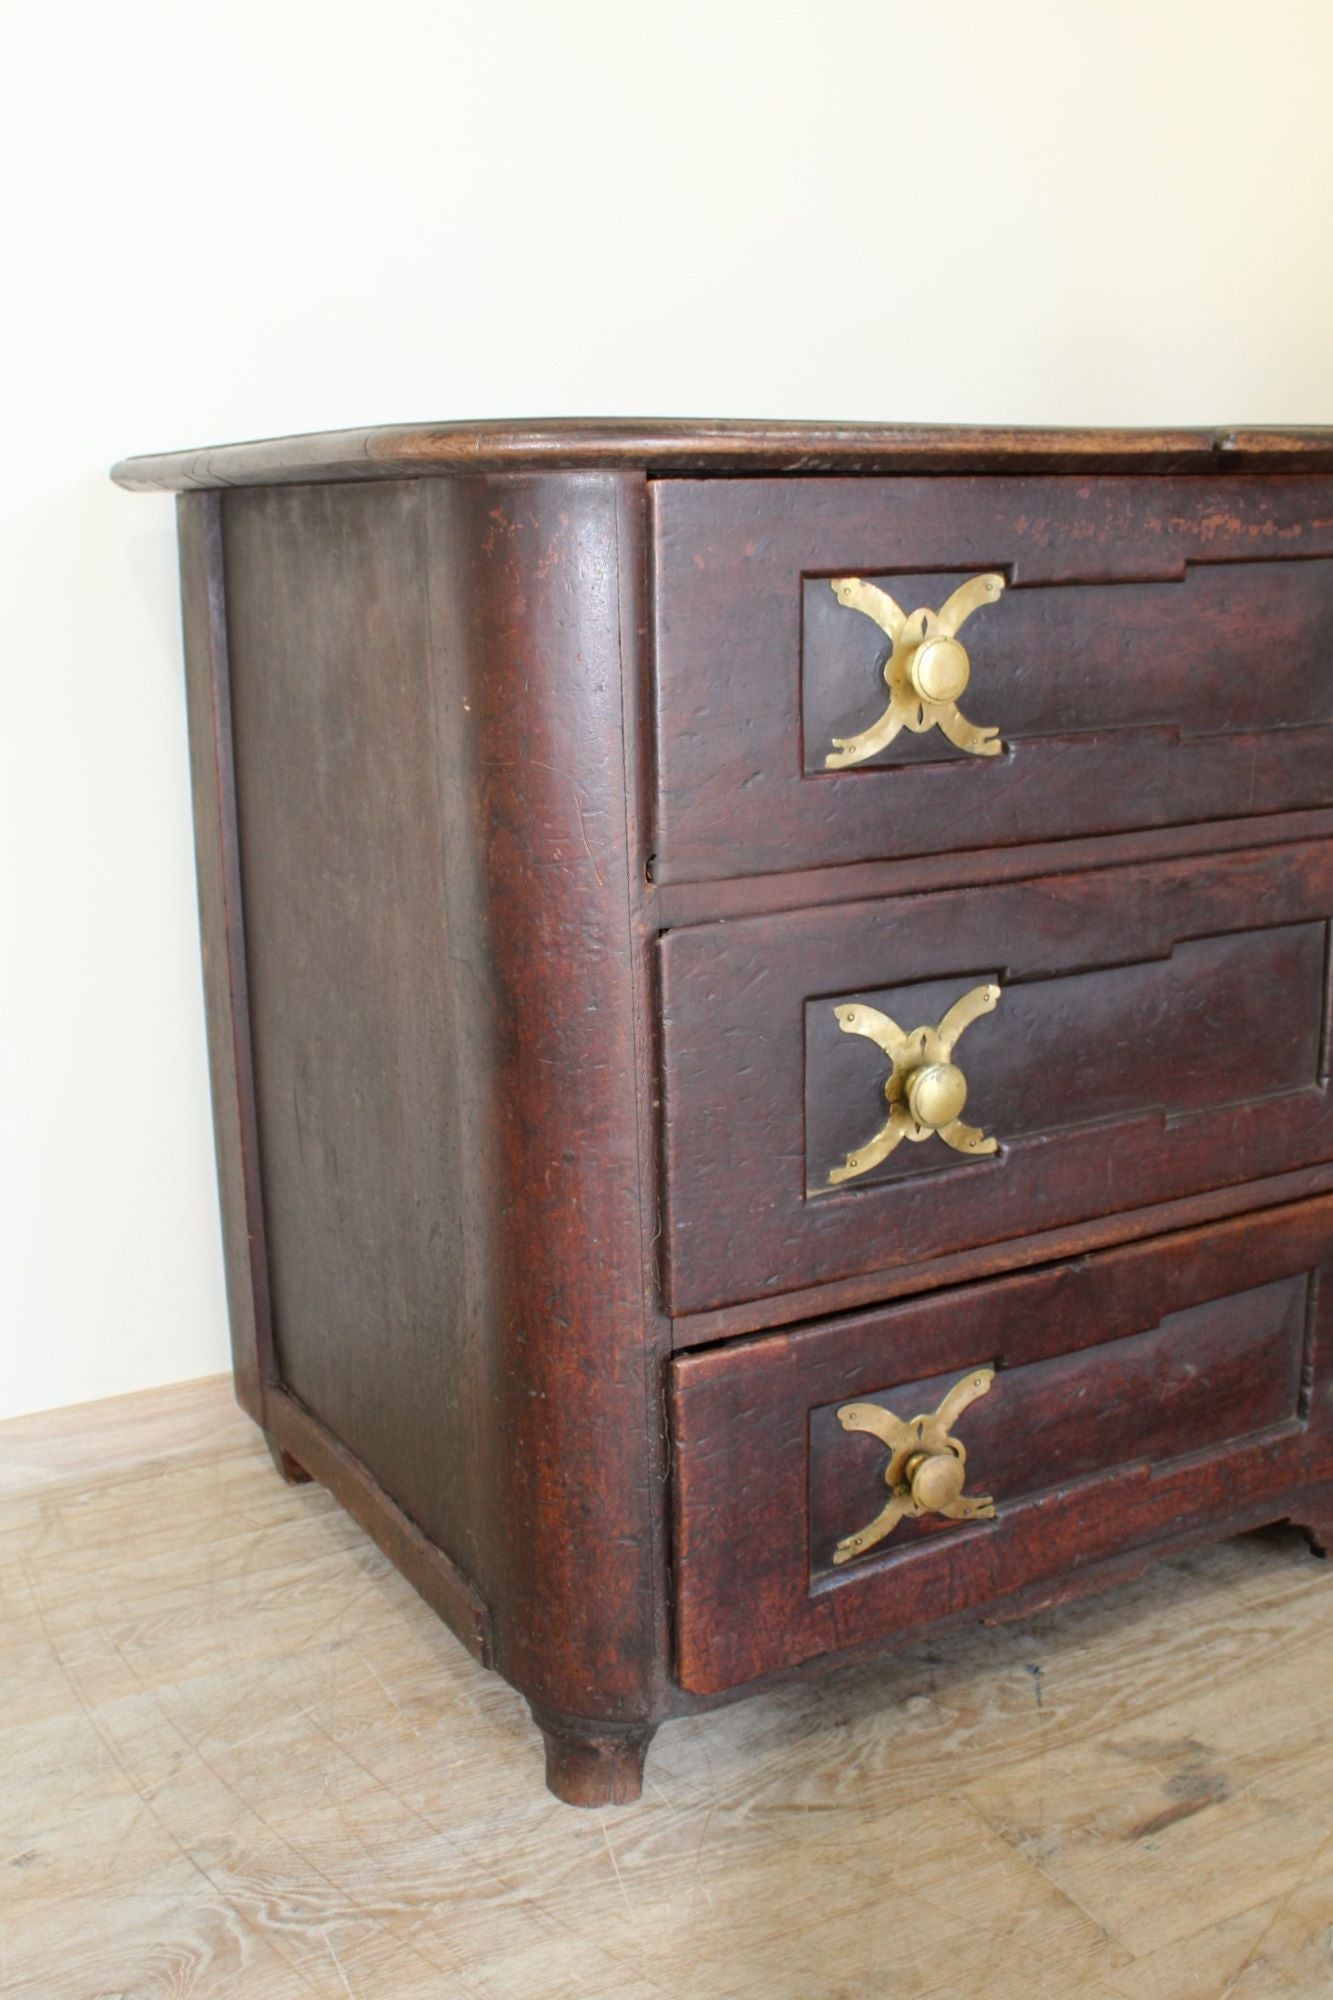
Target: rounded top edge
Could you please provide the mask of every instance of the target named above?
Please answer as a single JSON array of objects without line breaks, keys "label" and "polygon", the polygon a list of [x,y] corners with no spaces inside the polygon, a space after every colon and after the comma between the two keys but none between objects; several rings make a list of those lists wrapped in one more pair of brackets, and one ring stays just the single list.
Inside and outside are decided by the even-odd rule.
[{"label": "rounded top edge", "polygon": [[1235,427],[1162,430],[695,419],[549,418],[458,421],[362,428],[251,441],[125,458],[112,467],[112,480],[131,491],[182,491],[263,485],[546,470],[643,472],[650,475],[820,473],[1174,470],[1200,465],[1333,470],[1333,427]]}]

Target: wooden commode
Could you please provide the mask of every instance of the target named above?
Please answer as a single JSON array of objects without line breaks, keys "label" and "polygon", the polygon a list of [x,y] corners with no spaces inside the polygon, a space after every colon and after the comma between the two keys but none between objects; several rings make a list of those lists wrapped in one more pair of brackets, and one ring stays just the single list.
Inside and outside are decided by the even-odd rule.
[{"label": "wooden commode", "polygon": [[1127,1577],[1181,1545],[1288,1517],[1333,1546],[1333,432],[996,432],[833,425],[549,421],[377,429],[125,461],[123,486],[177,490],[207,1005],[237,1391],[288,1476],[326,1483],[468,1647],[523,1692],[546,1739],[548,1783],[572,1804],[632,1799],[655,1726],[772,1681],[899,1646],[941,1622],[1006,1618]]}]

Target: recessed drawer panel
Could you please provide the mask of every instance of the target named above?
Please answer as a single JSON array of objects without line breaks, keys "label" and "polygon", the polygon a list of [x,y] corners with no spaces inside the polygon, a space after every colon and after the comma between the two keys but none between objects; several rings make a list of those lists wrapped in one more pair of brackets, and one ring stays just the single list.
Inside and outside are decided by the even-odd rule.
[{"label": "recessed drawer panel", "polygon": [[837,1321],[676,1358],[672,1370],[678,1673],[685,1688],[710,1694],[820,1654],[891,1639],[895,1631],[989,1608],[1055,1577],[1222,1518],[1242,1525],[1286,1511],[1268,1498],[1333,1477],[1333,1271],[1333,1197]]},{"label": "recessed drawer panel", "polygon": [[1333,480],[1236,477],[718,480],[657,482],[652,488],[659,759],[655,875],[664,883],[948,852],[1323,806],[1333,800]]},{"label": "recessed drawer panel", "polygon": [[1333,909],[1333,844],[1305,843],[1247,854],[1158,863],[682,928],[662,939],[662,973],[668,1301],[674,1314],[701,1312],[923,1261],[1333,1159],[1333,1103],[1328,1088],[1330,1028],[1329,916]]}]

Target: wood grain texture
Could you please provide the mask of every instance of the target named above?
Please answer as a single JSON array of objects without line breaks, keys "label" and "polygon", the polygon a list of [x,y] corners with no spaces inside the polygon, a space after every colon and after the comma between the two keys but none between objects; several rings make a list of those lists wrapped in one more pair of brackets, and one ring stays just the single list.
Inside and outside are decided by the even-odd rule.
[{"label": "wood grain texture", "polygon": [[439,747],[446,852],[454,855],[447,952],[470,1028],[460,1075],[465,1156],[458,1197],[488,1334],[484,1449],[496,1469],[490,1525],[497,1664],[539,1708],[588,1733],[596,1722],[644,1727],[660,1699],[660,1509],[647,1434],[661,1427],[661,1375],[647,1322],[641,1074],[624,729],[626,688],[637,686],[643,482],[633,477],[585,473],[436,483],[422,488],[431,615],[442,719]]},{"label": "wood grain texture", "polygon": [[480,1338],[464,1265],[458,1070],[465,1033],[449,972],[444,840],[434,744],[437,729],[426,595],[419,554],[420,488],[404,484],[378,489],[319,488],[227,495],[222,504],[232,670],[236,786],[257,1109],[256,1125],[274,1324],[275,1377],[326,1426],[468,1577],[486,1577],[487,1463],[480,1436]]},{"label": "wood grain texture", "polygon": [[[1168,957],[1097,965],[1090,950],[1090,969],[1026,981],[1011,960],[997,1011],[970,1027],[954,1052],[973,1082],[964,1114],[1014,1149],[1025,1139],[1159,1113],[1168,1122],[1242,1104],[1267,1101],[1318,1086],[1323,1053],[1329,925],[1312,921],[1177,941]],[[823,1196],[848,1152],[882,1124],[887,1060],[873,1042],[843,1033],[829,999],[820,996],[804,1008],[806,1181],[809,1197]],[[939,1022],[959,995],[958,977],[859,992],[856,996],[907,1028]],[[957,1154],[934,1142],[920,1148],[906,1143],[858,1180],[858,1188],[949,1171],[961,1164]]]},{"label": "wood grain texture", "polygon": [[[1333,909],[1333,845],[1312,844],[829,908],[672,931],[662,941],[669,1302],[674,1313],[693,1313],[929,1258],[1328,1161],[1333,1155],[1333,1106],[1324,1081],[1329,1052],[1326,926]],[[850,1153],[882,1124],[885,1059],[868,1041],[834,1032],[832,1010],[840,1002],[885,997],[904,1031],[939,1017],[931,1008],[997,978],[1006,998],[963,1036],[956,1053],[972,1087],[966,1114],[1000,1139],[995,1157],[967,1159],[934,1138],[891,1155],[888,1176],[808,1194],[816,1175],[825,1181],[837,1130]],[[833,1099],[828,1115],[812,1125],[807,1089]],[[811,1009],[824,1008],[823,1040],[811,1047]],[[987,1095],[994,1050],[995,1120]],[[1031,1077],[1032,1117],[1023,1101],[1024,1077]]]},{"label": "wood grain texture", "polygon": [[[1190,1298],[1113,1337],[1090,1298],[1086,1342],[1039,1302],[1051,1258],[1146,1257],[1167,1229],[1287,1231],[1269,1210],[1332,1184],[1328,639],[1333,636],[1333,446],[1328,435],[1004,433],[629,423],[415,427],[240,447],[121,469],[129,483],[220,486],[182,501],[182,552],[210,1034],[239,1389],[296,1501],[326,1485],[438,1613],[528,1699],[560,1794],[585,1805],[629,1800],[658,1722],[900,1643],[873,1591],[829,1571],[826,1545],[877,1469],[829,1448],[835,1392],[804,1407],[794,1516],[807,1524],[805,1598],[837,1613],[809,1647],[804,1608],[750,1675],[673,1680],[668,1593],[697,1588],[692,1528],[671,1542],[665,1388],[669,1349],[870,1305],[875,1323],[943,1326],[961,1281],[1030,1269],[1042,1351],[996,1340],[1021,1432],[978,1430],[1013,1528],[1001,1563],[973,1554],[908,1600],[917,1623],[1029,1613],[1178,1554],[1189,1540],[1286,1511],[1327,1547],[1333,1482],[1298,1450],[1330,1375],[1304,1330],[1300,1270]],[[981,564],[1006,566],[1011,617],[990,658],[1015,739],[984,811],[968,770],[915,742],[908,761],[830,785],[817,749],[880,665],[825,603],[827,575],[851,566],[921,592]],[[897,1157],[877,1179],[826,1198],[827,1171],[880,1109],[879,1059],[829,1028],[828,1003],[854,995],[923,1019],[969,982],[1000,973],[1009,1004],[963,1051],[979,1119],[1005,1127],[995,1163]],[[928,1396],[945,1364],[916,1332],[864,1392]],[[664,1143],[674,1326],[660,1291]],[[927,1567],[944,1534],[913,1530],[897,1546]],[[1049,1537],[1052,1466],[1072,1525]],[[902,832],[910,791],[928,834]],[[229,1933],[227,1979],[250,1974]],[[741,749],[714,725],[729,701]],[[1009,1285],[982,1286],[993,1321]]]},{"label": "wood grain texture", "polygon": [[[1333,481],[1245,476],[1081,480],[1001,477],[657,482],[651,490],[659,756],[655,879],[664,882],[721,878],[1327,806],[1333,781],[1332,593]],[[906,610],[938,606],[961,576],[1001,570],[1011,589],[964,628],[974,674],[961,706],[971,721],[999,727],[1005,754],[981,759],[952,752],[937,733],[899,736],[878,761],[842,772],[821,768],[832,739],[874,723],[887,699],[878,664],[888,644],[872,620],[836,604],[827,579],[850,574],[880,579]]]},{"label": "wood grain texture", "polygon": [[[1066,1324],[1003,1328],[1004,1372],[991,1392],[965,1413],[955,1430],[967,1453],[967,1491],[991,1495],[1006,1514],[1032,1497],[1144,1461],[1162,1469],[1174,1460],[1305,1420],[1304,1370],[1314,1355],[1309,1338],[1315,1277],[1311,1270],[1252,1285],[1247,1270],[1243,1290],[1172,1309],[1156,1321],[1129,1332],[1116,1314],[1093,1317],[1094,1288],[1062,1310],[1086,1314],[1069,1352]],[[882,1504],[886,1451],[872,1440],[851,1439],[837,1420],[838,1400],[809,1413],[809,1512],[812,1571],[832,1575],[832,1551],[842,1536],[871,1518]],[[948,1371],[855,1397],[893,1410],[905,1420],[936,1409],[958,1376]],[[920,1541],[956,1532],[942,1515],[901,1522],[880,1554],[898,1556]],[[922,1365],[906,1339],[889,1372]],[[1103,1252],[1096,1282],[1116,1280]],[[1003,1285],[994,1297],[997,1314],[1007,1310]],[[1092,1346],[1084,1335],[1104,1335]]]},{"label": "wood grain texture", "polygon": [[[685,1688],[708,1694],[823,1654],[995,1606],[1011,1594],[1189,1531],[1254,1525],[1298,1511],[1302,1485],[1326,1496],[1333,1485],[1333,1388],[1327,1363],[1333,1336],[1333,1200],[1284,1210],[842,1320],[678,1358],[671,1366],[678,1674]],[[934,1407],[951,1380],[982,1364],[998,1368],[994,1388],[959,1421],[973,1491],[995,1491],[1000,1518],[966,1524],[910,1524],[841,1570],[831,1567],[831,1542],[867,1523],[883,1503],[883,1450],[864,1435],[842,1433],[833,1413],[844,1401],[876,1399],[905,1419]],[[1314,1519],[1325,1518],[1327,1497],[1311,1501]]]},{"label": "wood grain texture", "polygon": [[998,466],[1036,471],[1249,467],[1333,468],[1333,430],[1322,428],[1127,429],[1111,430],[634,418],[509,420],[372,427],[136,457],[116,464],[111,477],[130,490],[144,491],[548,469],[820,473],[838,471],[978,470]]},{"label": "wood grain texture", "polygon": [[470,1581],[374,1479],[353,1452],[278,1385],[270,1385],[266,1400],[267,1444],[281,1478],[291,1486],[318,1480],[340,1503],[469,1650],[486,1667],[494,1663],[493,1630],[490,1609]]},{"label": "wood grain texture", "polygon": [[519,1696],[475,1665],[320,1487],[284,1488],[220,1382],[0,1427],[0,1468],[22,1467],[0,1506],[0,1654],[4,1663],[0,1988],[8,2000],[244,1993],[246,2000],[511,2000],[519,1992],[551,2000],[752,2000],[891,1991],[907,2000],[1026,2000],[1040,1988],[1102,2000],[1322,1994],[1333,1899],[1326,1812],[1333,1719],[1333,1600],[1327,1572],[1281,1536],[1253,1537],[1176,1556],[1118,1593],[1011,1626],[902,1644],[886,1660],[665,1727],[654,1744],[641,1803],[591,1816],[565,1812],[541,1791],[539,1747]]},{"label": "wood grain texture", "polygon": [[564,1804],[596,1808],[634,1803],[641,1797],[646,1754],[654,1732],[653,1728],[633,1725],[618,1727],[601,1722],[593,1726],[550,1714],[539,1705],[532,1705],[533,1717],[543,1736],[547,1789]]},{"label": "wood grain texture", "polygon": [[[1116,729],[1165,733],[1178,739],[1173,764],[1185,778],[1190,738],[1220,734],[1247,738],[1278,730],[1287,763],[1299,757],[1306,729],[1327,755],[1333,721],[1333,561],[1314,557],[1297,560],[1190,562],[1168,581],[1016,586],[966,624],[961,635],[970,652],[973,678],[959,705],[999,728],[1005,744],[1017,747],[1041,738],[1078,739]],[[806,577],[802,585],[800,736],[805,774],[823,776],[833,739],[852,735],[877,717],[886,700],[882,669],[890,641],[872,619],[839,603],[826,577]],[[939,606],[968,579],[964,571],[909,574],[892,570],[865,578],[893,595],[904,611]],[[965,755],[936,730],[921,736],[901,735],[857,769],[912,769],[925,762],[958,761]],[[1237,809],[1263,812],[1263,783],[1253,771],[1236,799]],[[1315,784],[1319,768],[1312,763],[1305,782]],[[1199,547],[1209,547],[1201,522]]]},{"label": "wood grain texture", "polygon": [[875,1272],[783,1293],[779,1296],[679,1317],[670,1322],[673,1351],[688,1351],[747,1334],[859,1308],[877,1300],[890,1301],[1043,1265],[1057,1259],[1085,1255],[1115,1243],[1139,1242],[1164,1233],[1268,1209],[1333,1190],[1332,1162],[1157,1204],[1094,1217],[1079,1224],[1035,1232],[1022,1237],[933,1258],[927,1254],[888,1272]]},{"label": "wood grain texture", "polygon": [[598,1718],[644,1730],[662,1676],[661,1515],[649,1476],[658,1377],[646,1350],[648,1264],[638,1178],[651,1149],[639,1131],[642,1079],[623,712],[637,691],[640,484],[587,474],[561,479],[244,491],[224,499],[240,829],[257,1120],[252,1138],[235,1142],[247,1173],[262,1180],[276,1323],[275,1386],[264,1418],[279,1450],[334,1488],[470,1643],[489,1647],[532,1699],[587,1735]]},{"label": "wood grain texture", "polygon": [[[237,1449],[247,1453],[254,1439],[249,1416],[225,1394],[232,1377],[213,1376],[6,1421],[0,1428],[0,1497],[32,1500],[46,1489],[100,1480],[112,1485],[149,1462],[165,1470],[176,1457],[227,1455]],[[33,1518],[25,1505],[23,1519]]]},{"label": "wood grain texture", "polygon": [[239,1401],[262,1424],[265,1390],[274,1373],[271,1304],[256,1130],[248,965],[237,836],[232,691],[220,504],[214,496],[182,496],[177,504],[191,775],[207,1035],[233,1369]]},{"label": "wood grain texture", "polygon": [[935,888],[956,888],[1052,873],[1081,871],[1203,853],[1222,853],[1333,835],[1333,811],[1319,810],[1204,823],[1189,827],[1138,829],[1128,833],[884,861],[734,878],[718,882],[648,883],[646,898],[657,928],[666,931],[692,924],[820,906],[832,902],[858,902],[872,897],[922,893]]}]

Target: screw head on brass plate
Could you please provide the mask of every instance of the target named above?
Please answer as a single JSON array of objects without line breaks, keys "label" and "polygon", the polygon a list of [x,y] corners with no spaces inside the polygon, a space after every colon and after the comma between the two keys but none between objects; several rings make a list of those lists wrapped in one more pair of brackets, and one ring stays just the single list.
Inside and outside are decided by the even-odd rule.
[{"label": "screw head on brass plate", "polygon": [[926,1064],[910,1075],[907,1084],[908,1107],[919,1124],[935,1130],[949,1125],[960,1116],[967,1098],[967,1082],[961,1069],[949,1062]]},{"label": "screw head on brass plate", "polygon": [[909,677],[917,693],[925,700],[942,703],[956,701],[966,690],[970,677],[970,661],[966,648],[955,638],[937,636],[916,647],[910,657],[908,668]]}]

